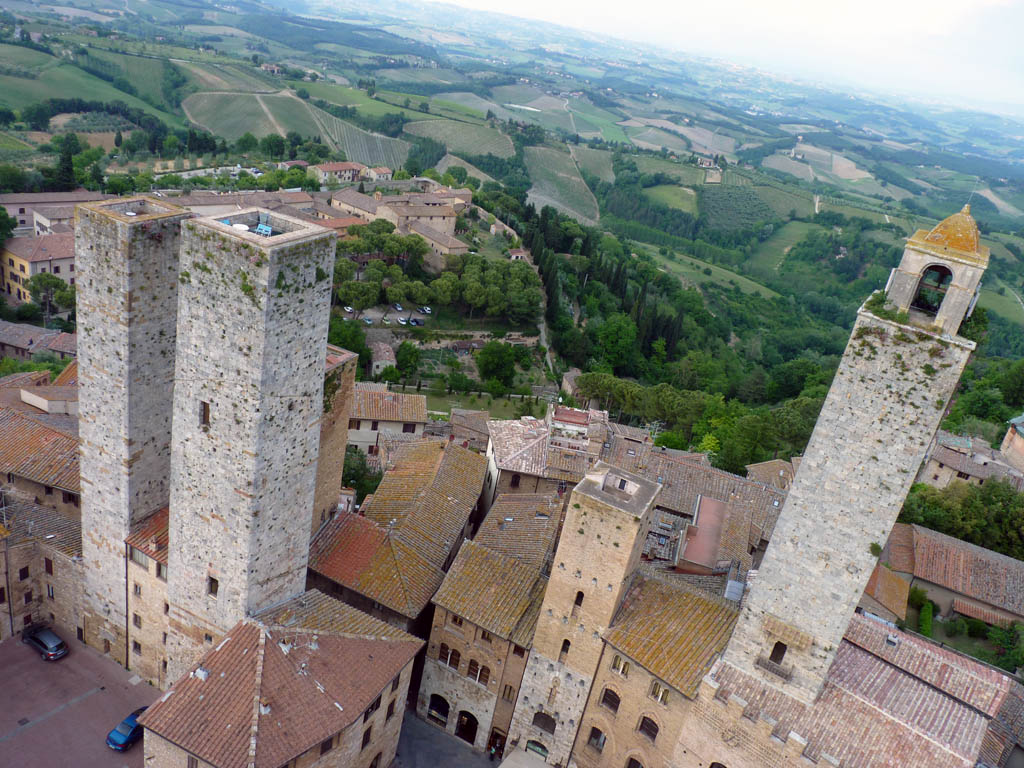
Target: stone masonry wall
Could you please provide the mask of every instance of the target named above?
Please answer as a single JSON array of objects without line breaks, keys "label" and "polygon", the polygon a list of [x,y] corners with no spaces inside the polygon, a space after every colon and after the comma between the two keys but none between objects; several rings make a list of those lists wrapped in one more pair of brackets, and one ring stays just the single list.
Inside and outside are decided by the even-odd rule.
[{"label": "stone masonry wall", "polygon": [[322,409],[327,327],[335,233],[288,217],[271,214],[286,232],[267,239],[236,231],[214,219],[198,219],[184,224],[180,269],[179,325],[174,409],[168,593],[171,605],[172,647],[169,654],[174,679],[186,669],[191,658],[185,649],[198,647],[207,634],[216,636],[245,616],[304,591]]},{"label": "stone masonry wall", "polygon": [[[877,559],[870,551],[872,543],[884,544],[974,345],[966,340],[945,341],[933,335],[881,319],[861,311],[755,581],[724,658],[729,663],[804,702],[811,702],[818,692]],[[756,661],[770,654],[776,641],[788,645],[782,666],[792,677],[788,682]]]},{"label": "stone masonry wall", "polygon": [[167,582],[156,575],[157,562],[147,557],[148,563],[144,566],[129,558],[128,563],[129,594],[128,605],[129,667],[137,674],[151,684],[165,690],[174,680],[169,678],[164,665],[167,660],[169,623],[167,610]]},{"label": "stone masonry wall", "polygon": [[79,428],[82,447],[80,465],[86,598],[90,615],[86,620],[86,641],[100,649],[110,642],[113,656],[124,665],[125,594],[123,552],[130,523],[167,504],[169,493],[171,420],[177,306],[179,223],[192,214],[175,206],[134,198],[79,206],[76,218],[76,260],[79,266],[78,301]]},{"label": "stone masonry wall", "polygon": [[355,374],[359,357],[354,357],[340,365],[325,377],[325,395],[333,391],[331,398],[325,397],[325,410],[320,424],[319,453],[312,517],[311,536],[333,515],[336,508],[341,487],[345,454],[348,438],[348,423],[353,401]]}]

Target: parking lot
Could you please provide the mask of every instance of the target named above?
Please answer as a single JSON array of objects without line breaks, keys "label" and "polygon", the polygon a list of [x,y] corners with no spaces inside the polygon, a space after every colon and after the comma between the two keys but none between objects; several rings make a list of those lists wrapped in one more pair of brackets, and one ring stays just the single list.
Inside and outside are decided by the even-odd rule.
[{"label": "parking lot", "polygon": [[365,320],[369,318],[374,326],[381,326],[402,327],[398,321],[399,317],[406,319],[413,318],[425,323],[431,319],[431,315],[420,312],[418,306],[403,304],[403,311],[399,312],[391,305],[379,305],[368,308],[361,312],[345,313],[345,318],[356,319],[360,322],[369,325]]},{"label": "parking lot", "polygon": [[71,652],[64,659],[49,663],[42,661],[39,654],[15,637],[0,644],[0,689],[3,699],[0,709],[0,766],[7,768],[123,768],[141,768],[144,762],[141,742],[125,753],[116,753],[105,745],[105,735],[133,710],[157,700],[160,692],[104,656],[73,639],[69,641]]}]

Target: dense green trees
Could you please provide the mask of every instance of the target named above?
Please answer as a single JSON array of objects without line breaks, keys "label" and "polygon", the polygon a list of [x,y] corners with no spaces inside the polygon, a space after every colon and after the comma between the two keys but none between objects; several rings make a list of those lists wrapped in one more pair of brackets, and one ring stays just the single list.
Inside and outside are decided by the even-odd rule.
[{"label": "dense green trees", "polygon": [[511,345],[495,340],[487,343],[476,355],[476,364],[482,381],[496,380],[507,387],[512,385],[514,379],[516,358],[515,351]]}]

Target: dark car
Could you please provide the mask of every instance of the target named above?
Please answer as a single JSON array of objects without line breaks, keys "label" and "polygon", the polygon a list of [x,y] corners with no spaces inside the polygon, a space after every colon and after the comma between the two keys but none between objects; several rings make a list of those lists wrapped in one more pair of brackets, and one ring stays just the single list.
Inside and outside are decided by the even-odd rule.
[{"label": "dark car", "polygon": [[65,642],[54,632],[50,628],[42,627],[28,630],[22,634],[22,641],[38,650],[45,661],[55,661],[67,655],[69,650]]},{"label": "dark car", "polygon": [[144,729],[142,725],[138,723],[138,718],[148,707],[141,707],[133,712],[117,725],[106,737],[107,746],[117,751],[123,751],[127,750],[142,738]]}]

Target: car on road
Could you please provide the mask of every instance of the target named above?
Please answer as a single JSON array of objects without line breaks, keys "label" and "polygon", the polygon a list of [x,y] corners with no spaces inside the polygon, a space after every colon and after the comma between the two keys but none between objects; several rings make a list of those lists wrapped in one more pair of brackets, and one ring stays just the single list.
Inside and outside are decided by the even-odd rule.
[{"label": "car on road", "polygon": [[399,324],[403,326],[407,324],[407,320],[403,317],[400,317],[397,319]]},{"label": "car on road", "polygon": [[395,303],[392,305],[395,310],[399,312],[404,311],[402,305],[398,303]]},{"label": "car on road", "polygon": [[148,707],[142,707],[134,711],[118,724],[106,737],[107,746],[117,751],[126,751],[142,738],[144,727],[138,723],[138,718]]},{"label": "car on road", "polygon": [[420,326],[424,324],[423,321],[415,318],[410,318],[408,321],[409,325],[416,326]]},{"label": "car on road", "polygon": [[428,306],[422,306],[424,307],[420,307],[418,311],[422,314],[424,314],[428,315],[432,314],[432,309]]},{"label": "car on road", "polygon": [[373,320],[369,317],[365,317],[364,319],[363,317],[363,322],[367,325],[371,325],[373,324]]},{"label": "car on road", "polygon": [[38,627],[34,629],[30,628],[22,634],[22,641],[39,651],[44,661],[55,661],[68,655],[69,649],[65,642],[52,630],[46,627]]},{"label": "car on road", "polygon": [[390,318],[386,317],[382,317],[381,322],[386,325],[390,325],[391,321]]},{"label": "car on road", "polygon": [[346,313],[350,313],[350,314],[354,312],[354,308],[350,306],[344,306],[344,310]]}]

